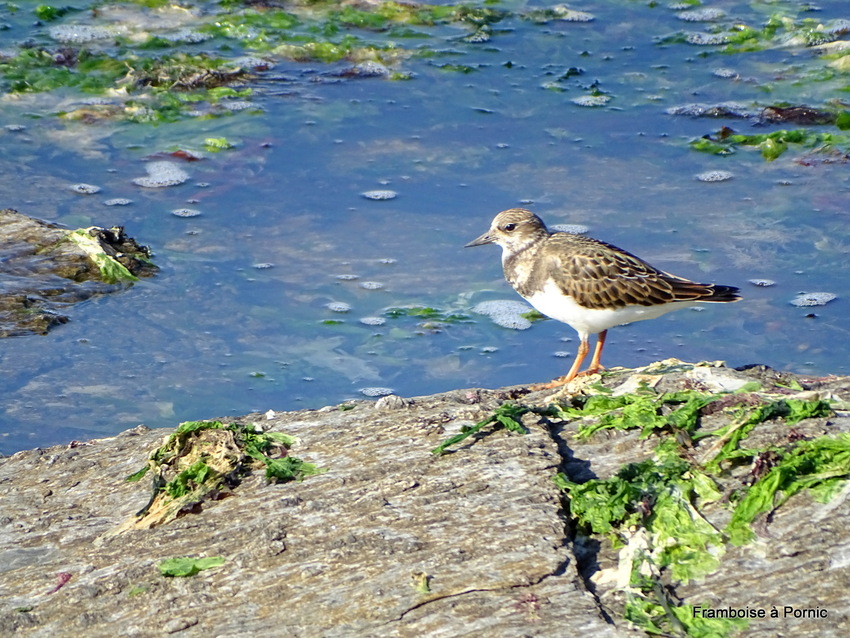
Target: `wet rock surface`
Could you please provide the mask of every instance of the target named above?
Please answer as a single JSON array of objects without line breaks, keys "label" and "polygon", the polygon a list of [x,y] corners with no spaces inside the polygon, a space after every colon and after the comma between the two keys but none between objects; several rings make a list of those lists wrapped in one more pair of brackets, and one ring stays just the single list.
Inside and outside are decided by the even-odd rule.
[{"label": "wet rock surface", "polygon": [[[140,468],[171,430],[149,430],[142,426],[108,439],[22,452],[0,460],[0,592],[0,634],[30,636],[82,635],[291,636],[641,636],[618,614],[620,592],[602,575],[616,566],[617,551],[606,544],[577,539],[562,496],[552,479],[559,470],[575,481],[612,476],[625,464],[649,458],[659,437],[640,438],[638,431],[605,431],[581,441],[575,437],[578,423],[528,412],[521,418],[529,433],[521,435],[501,429],[469,438],[438,458],[430,450],[463,427],[482,421],[507,400],[527,406],[547,406],[552,394],[518,387],[495,390],[471,389],[424,397],[351,402],[314,411],[256,414],[234,420],[299,437],[291,452],[328,471],[301,481],[269,485],[260,471],[170,523],[146,530],[115,531],[149,501],[150,482],[128,483],[123,479]],[[673,591],[682,601],[722,606],[826,608],[828,618],[755,619],[745,635],[846,636],[850,607],[847,597],[850,507],[846,490],[824,505],[801,491],[756,527],[757,541],[730,549],[719,571]],[[657,389],[728,388],[755,380],[780,392],[794,379],[808,392],[847,399],[850,378],[804,379],[760,367],[737,371],[722,367],[681,365],[650,374]],[[157,569],[158,562],[176,556],[224,557],[224,565],[187,578],[164,578]],[[794,427],[795,437],[813,437],[850,431],[850,420],[839,411],[834,417],[805,419]],[[789,427],[780,418],[758,425],[749,436],[763,443],[788,439]],[[612,389],[637,382],[631,370],[608,375],[603,382]],[[746,480],[747,467],[729,473],[727,486]],[[712,521],[721,526],[724,510],[719,505]]]},{"label": "wet rock surface", "polygon": [[[119,290],[125,286],[104,276],[103,270],[77,242],[69,241],[70,230],[29,217],[11,209],[0,210],[0,265],[0,337],[30,334],[45,334],[51,327],[69,321],[65,311],[71,305],[95,296]],[[88,236],[100,251],[123,266],[134,277],[151,276],[157,269],[149,261],[150,251],[127,236],[121,227],[107,229],[95,227],[86,230]]]}]

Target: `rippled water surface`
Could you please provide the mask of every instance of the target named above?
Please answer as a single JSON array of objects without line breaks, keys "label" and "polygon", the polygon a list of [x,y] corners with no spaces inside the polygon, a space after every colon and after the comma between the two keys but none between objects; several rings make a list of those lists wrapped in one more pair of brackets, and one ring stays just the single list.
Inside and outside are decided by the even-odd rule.
[{"label": "rippled water surface", "polygon": [[[570,5],[593,16],[589,22],[526,20],[533,9],[556,4],[509,2],[486,5],[506,12],[483,36],[457,22],[416,28],[418,37],[399,38],[399,47],[419,54],[385,64],[410,79],[350,76],[351,61],[295,60],[213,37],[197,44],[171,44],[176,51],[263,55],[271,67],[243,80],[226,116],[205,104],[158,124],[114,115],[85,118],[79,110],[93,97],[73,87],[0,96],[0,206],[71,227],[121,225],[140,242],[151,246],[161,273],[122,292],[68,308],[70,322],[45,335],[0,340],[0,452],[106,435],[137,425],[172,426],[180,421],[332,404],[390,389],[407,397],[473,385],[490,387],[550,379],[566,372],[578,342],[573,329],[553,321],[538,321],[526,330],[504,329],[471,309],[481,301],[519,299],[502,278],[498,248],[463,249],[501,209],[525,204],[551,224],[583,224],[592,235],[637,253],[658,267],[690,278],[741,286],[744,302],[685,311],[610,331],[604,363],[634,367],[662,358],[757,363],[808,374],[848,373],[850,350],[846,305],[850,275],[848,168],[839,126],[766,122],[755,116],[767,105],[803,105],[841,114],[850,76],[835,42],[850,38],[850,13],[845,2],[821,2],[804,12],[796,2],[710,2],[712,21],[683,20],[674,5],[599,1]],[[110,5],[96,17],[80,11],[37,25],[30,3],[0,4],[0,62],[29,47],[95,47],[90,43],[60,43],[48,29],[65,24],[139,24],[136,4]],[[770,162],[756,148],[737,146],[732,154],[701,153],[688,146],[693,141],[725,127],[747,134],[802,129],[836,135],[834,152],[794,145]],[[154,160],[176,161],[190,178],[178,186],[150,189],[135,184]],[[702,44],[744,25],[761,30],[773,20],[781,25],[754,45]],[[796,307],[790,302],[802,292],[830,292],[838,297],[824,306]],[[188,27],[219,9],[216,3],[195,2]],[[373,42],[393,42],[393,32],[346,30]],[[736,102],[718,117],[699,117],[706,107]],[[69,190],[76,183],[98,185],[101,191],[86,196]],[[203,142],[223,137],[234,146],[216,153]],[[167,155],[182,148],[203,158],[190,162]],[[148,20],[166,19],[172,10],[144,9]],[[393,191],[395,198],[368,199],[368,191]],[[114,197],[132,200],[125,206],[106,206]],[[748,280],[773,280],[773,286],[756,286]],[[704,175],[725,170],[719,181]]]}]

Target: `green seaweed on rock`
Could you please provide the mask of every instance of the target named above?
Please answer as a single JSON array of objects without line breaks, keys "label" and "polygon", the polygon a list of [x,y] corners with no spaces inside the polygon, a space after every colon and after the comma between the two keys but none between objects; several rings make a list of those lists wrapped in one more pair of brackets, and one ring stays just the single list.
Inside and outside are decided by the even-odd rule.
[{"label": "green seaweed on rock", "polygon": [[692,434],[697,427],[699,411],[717,398],[710,394],[689,390],[659,394],[648,388],[636,393],[613,396],[602,394],[574,397],[571,407],[559,407],[559,417],[569,420],[590,417],[601,417],[593,422],[579,425],[577,438],[588,438],[600,430],[611,429],[627,430],[637,428],[641,429],[641,438],[645,438],[659,430],[681,430]]},{"label": "green seaweed on rock", "polygon": [[532,409],[525,406],[508,403],[504,403],[490,416],[472,426],[463,426],[460,433],[449,438],[431,451],[433,455],[440,456],[450,447],[459,443],[471,436],[480,432],[486,427],[492,424],[497,429],[505,428],[509,431],[524,434],[528,431],[519,420],[521,416]]},{"label": "green seaweed on rock", "polygon": [[156,565],[162,576],[171,577],[188,577],[193,576],[201,571],[220,566],[225,563],[224,557],[208,557],[202,558],[180,557],[174,557],[162,561]]},{"label": "green seaweed on rock", "polygon": [[133,529],[145,529],[166,523],[209,500],[214,500],[222,490],[233,487],[254,467],[265,467],[266,479],[273,482],[299,481],[309,476],[323,473],[325,470],[287,453],[297,438],[280,432],[259,432],[253,424],[225,424],[219,421],[192,421],[180,424],[162,445],[152,453],[146,466],[126,479],[131,482],[139,481],[149,472],[153,472],[153,494],[148,504],[132,518],[119,527],[114,534]]},{"label": "green seaweed on rock", "polygon": [[705,619],[694,615],[693,606],[674,602],[662,583],[662,571],[667,571],[674,583],[685,583],[713,572],[719,568],[724,550],[724,536],[698,511],[698,506],[719,500],[722,495],[712,478],[694,468],[690,462],[678,455],[676,442],[668,438],[657,447],[653,459],[624,465],[616,475],[608,479],[594,479],[581,483],[570,481],[562,472],[555,476],[555,482],[567,495],[571,515],[585,535],[599,534],[608,537],[614,547],[624,548],[620,553],[622,578],[627,584],[623,617],[649,633],[695,636],[725,636],[747,624],[723,619]]},{"label": "green seaweed on rock", "polygon": [[774,400],[762,400],[755,406],[736,407],[730,424],[709,433],[701,433],[702,437],[717,437],[710,449],[710,457],[705,463],[706,468],[713,471],[718,470],[725,461],[748,460],[756,456],[758,451],[741,448],[741,443],[758,424],[776,418],[784,418],[787,425],[792,426],[804,419],[830,416],[832,412],[829,402],[821,399],[808,400],[789,398],[781,398]]},{"label": "green seaweed on rock", "polygon": [[625,465],[615,476],[608,479],[594,479],[580,484],[571,481],[563,474],[557,474],[556,484],[568,494],[571,514],[587,532],[607,535],[615,547],[627,545],[633,526],[643,526],[653,539],[654,563],[661,568],[669,567],[673,577],[682,582],[700,577],[717,569],[723,544],[722,535],[700,515],[693,504],[717,501],[722,496],[713,480],[677,454],[675,441],[669,439],[657,447],[655,457],[642,462]]},{"label": "green seaweed on rock", "polygon": [[55,20],[74,10],[70,7],[55,7],[51,5],[40,4],[32,11],[38,19],[46,22]]},{"label": "green seaweed on rock", "polygon": [[754,539],[751,524],[759,515],[775,510],[797,493],[805,489],[811,489],[816,499],[822,502],[827,502],[850,481],[850,433],[844,433],[835,437],[825,436],[799,442],[784,450],[772,450],[779,459],[772,461],[773,466],[747,490],[736,506],[731,519],[725,530],[733,544],[742,545]]},{"label": "green seaweed on rock", "polygon": [[[684,449],[674,437],[661,438],[650,460],[624,465],[612,478],[574,482],[561,472],[553,480],[567,495],[570,514],[582,535],[606,537],[620,552],[620,582],[625,583],[623,617],[650,634],[722,638],[746,629],[746,619],[711,618],[696,612],[697,606],[676,601],[673,587],[719,570],[728,542],[739,546],[756,538],[750,525],[760,516],[775,510],[798,492],[809,488],[816,499],[826,503],[850,482],[850,433],[819,437],[761,449],[745,449],[740,446],[756,425],[780,417],[791,427],[804,419],[829,417],[833,412],[828,400],[753,394],[747,385],[739,393],[705,394],[692,391],[658,394],[646,387],[632,395],[613,396],[609,393],[573,398],[573,407],[556,409],[560,418],[590,417],[598,421],[597,426],[580,426],[576,437],[585,437],[606,427],[618,429],[642,428],[644,434],[673,426],[687,432],[699,447],[709,446],[701,462],[692,449]],[[699,511],[707,506],[724,508],[720,486],[729,481],[721,461],[748,462],[763,468],[752,483],[734,493],[732,518],[723,530],[716,528]],[[701,429],[698,416],[716,400],[712,411],[732,412],[730,424],[711,432]]]}]

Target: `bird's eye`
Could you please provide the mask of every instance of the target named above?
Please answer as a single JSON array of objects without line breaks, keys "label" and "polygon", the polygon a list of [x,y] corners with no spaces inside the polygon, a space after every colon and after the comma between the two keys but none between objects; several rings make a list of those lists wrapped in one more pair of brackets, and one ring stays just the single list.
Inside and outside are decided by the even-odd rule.
[{"label": "bird's eye", "polygon": [[510,232],[514,231],[515,230],[517,225],[514,223],[509,223],[504,226],[504,230]]}]

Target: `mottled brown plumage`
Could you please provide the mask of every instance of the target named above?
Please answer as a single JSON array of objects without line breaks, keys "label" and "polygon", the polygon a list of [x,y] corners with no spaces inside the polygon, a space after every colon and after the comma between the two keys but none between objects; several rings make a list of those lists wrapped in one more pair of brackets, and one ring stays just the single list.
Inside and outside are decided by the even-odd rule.
[{"label": "mottled brown plumage", "polygon": [[571,325],[579,334],[581,343],[570,373],[557,382],[565,383],[573,379],[589,349],[588,340],[590,334],[599,333],[599,340],[588,372],[594,372],[601,368],[599,361],[608,327],[657,317],[667,312],[701,302],[732,302],[740,300],[737,287],[697,283],[659,270],[634,255],[615,246],[589,237],[567,233],[551,233],[540,218],[528,210],[516,208],[504,211],[495,217],[489,230],[466,246],[495,243],[503,248],[502,260],[505,277],[515,290],[542,313]]}]

